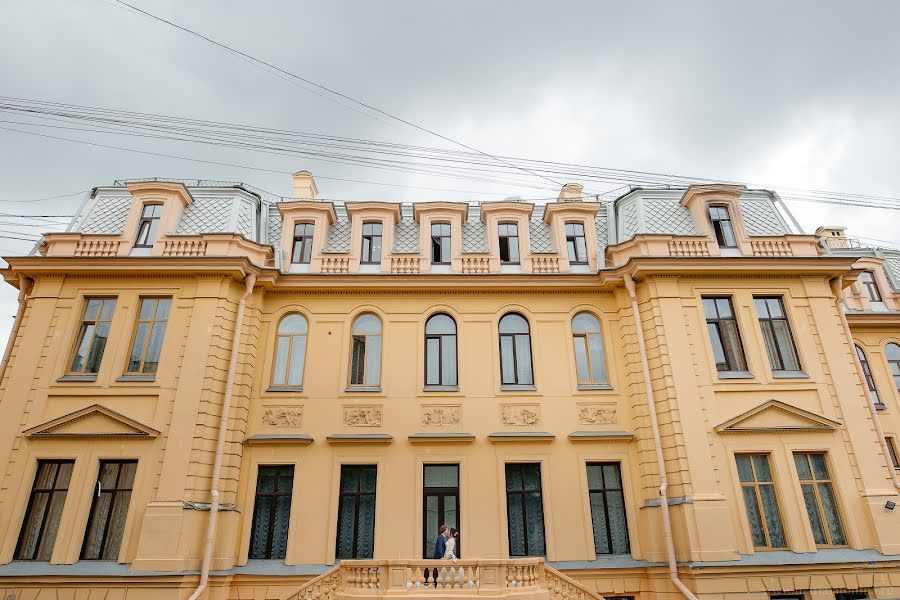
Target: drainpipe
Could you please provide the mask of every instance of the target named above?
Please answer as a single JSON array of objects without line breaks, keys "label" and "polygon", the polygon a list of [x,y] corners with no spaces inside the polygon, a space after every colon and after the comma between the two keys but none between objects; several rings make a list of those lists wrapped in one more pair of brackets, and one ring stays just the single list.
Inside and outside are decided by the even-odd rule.
[{"label": "drainpipe", "polygon": [[648,361],[644,339],[644,333],[635,290],[635,284],[633,278],[628,274],[624,274],[624,283],[630,297],[641,362],[647,404],[651,425],[660,479],[659,493],[666,553],[670,578],[684,597],[690,600],[698,600],[694,593],[681,581],[678,575],[667,495],[668,479],[664,459],[655,404],[651,382]]},{"label": "drainpipe", "polygon": [[842,277],[838,276],[830,280],[830,285],[835,297],[835,303],[838,314],[843,326],[846,337],[848,341],[858,377],[863,391],[866,395],[866,404],[871,416],[894,488],[900,491],[900,482],[890,459],[890,451],[883,430],[877,410],[868,394],[868,383],[865,378],[863,369],[856,351],[855,344],[844,309],[844,301],[842,291]]},{"label": "drainpipe", "polygon": [[215,541],[220,499],[219,487],[230,409],[233,393],[233,385],[237,366],[238,354],[241,338],[241,329],[246,302],[252,293],[256,280],[256,275],[248,274],[245,279],[246,290],[239,300],[235,323],[235,332],[233,337],[229,367],[227,375],[213,470],[210,494],[211,498],[210,511],[199,585],[188,600],[196,600],[200,597],[207,587]]},{"label": "drainpipe", "polygon": [[0,366],[0,382],[2,382],[8,363],[11,353],[25,309],[28,295],[32,290],[34,282],[33,280],[20,274],[19,279],[18,308],[9,336],[4,354]]}]

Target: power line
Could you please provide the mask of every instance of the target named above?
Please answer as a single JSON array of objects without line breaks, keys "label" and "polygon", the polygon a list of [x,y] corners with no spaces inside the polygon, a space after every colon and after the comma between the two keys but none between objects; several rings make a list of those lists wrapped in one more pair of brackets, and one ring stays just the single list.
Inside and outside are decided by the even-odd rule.
[{"label": "power line", "polygon": [[81,191],[69,194],[63,194],[59,195],[40,198],[19,200],[21,199],[0,199],[0,202],[21,203],[25,203],[38,202],[50,200],[54,199],[65,198],[81,195],[86,193],[90,190],[81,190]]}]

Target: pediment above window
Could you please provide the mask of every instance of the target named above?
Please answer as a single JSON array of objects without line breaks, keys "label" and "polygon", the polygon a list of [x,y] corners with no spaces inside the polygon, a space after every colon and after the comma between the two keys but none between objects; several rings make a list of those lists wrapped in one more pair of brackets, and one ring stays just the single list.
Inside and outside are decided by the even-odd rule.
[{"label": "pediment above window", "polygon": [[96,404],[46,422],[24,431],[25,435],[31,438],[67,439],[76,438],[138,438],[151,439],[160,435],[158,431],[117,412],[103,406]]},{"label": "pediment above window", "polygon": [[840,427],[840,423],[808,411],[773,399],[733,418],[717,426],[715,430],[720,433],[770,433],[793,432],[828,432],[835,431]]}]

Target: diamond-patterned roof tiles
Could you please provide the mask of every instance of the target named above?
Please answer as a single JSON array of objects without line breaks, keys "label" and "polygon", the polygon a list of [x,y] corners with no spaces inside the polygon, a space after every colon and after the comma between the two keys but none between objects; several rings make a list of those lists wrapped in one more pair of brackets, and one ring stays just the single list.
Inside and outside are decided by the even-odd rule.
[{"label": "diamond-patterned roof tiles", "polygon": [[324,251],[328,253],[344,253],[350,251],[351,222],[345,218],[339,219],[332,223],[329,229]]},{"label": "diamond-patterned roof tiles", "polygon": [[413,218],[403,218],[396,225],[394,231],[394,237],[393,252],[401,254],[419,253],[419,238],[420,232],[419,225]]},{"label": "diamond-patterned roof tiles", "polygon": [[252,223],[252,207],[250,203],[246,201],[242,201],[239,210],[236,227],[237,233],[243,234],[248,239],[252,239],[253,226]]},{"label": "diamond-patterned roof tiles", "polygon": [[656,199],[644,198],[644,223],[641,229],[641,233],[660,233],[678,235],[698,235],[699,233],[688,209],[681,206],[678,200],[660,198]]},{"label": "diamond-patterned roof tiles", "polygon": [[83,234],[119,234],[123,232],[125,222],[130,209],[131,197],[132,196],[98,197],[92,209],[83,221],[79,229]]},{"label": "diamond-patterned roof tiles", "polygon": [[790,232],[785,227],[782,221],[779,217],[773,204],[766,200],[745,200],[740,200],[740,208],[748,235],[753,236],[771,236],[784,235]]},{"label": "diamond-patterned roof tiles", "polygon": [[278,210],[277,205],[271,205],[268,210],[267,229],[267,235],[268,243],[276,247],[280,246],[282,225],[282,219]]},{"label": "diamond-patterned roof tiles", "polygon": [[891,280],[892,287],[895,291],[900,292],[900,253],[896,256],[885,256],[884,266],[889,279]]},{"label": "diamond-patterned roof tiles", "polygon": [[622,230],[619,234],[619,241],[624,241],[634,236],[637,231],[638,223],[638,210],[636,201],[633,201],[620,207],[622,218]]},{"label": "diamond-patterned roof tiles", "polygon": [[470,218],[462,223],[462,239],[461,241],[462,253],[484,253],[488,252],[488,245],[485,225],[477,216],[473,219],[470,214]]},{"label": "diamond-patterned roof tiles", "polygon": [[604,254],[604,250],[608,243],[608,220],[606,214],[606,207],[601,207],[597,214],[595,221],[596,234],[598,246],[598,258],[601,265],[602,265],[602,258]]},{"label": "diamond-patterned roof tiles", "polygon": [[532,253],[541,254],[556,253],[556,248],[553,239],[552,233],[549,224],[542,220],[529,220],[530,248]]},{"label": "diamond-patterned roof tiles", "polygon": [[228,232],[231,228],[230,219],[234,198],[207,198],[197,197],[193,203],[184,208],[176,230],[177,234],[194,235],[204,233],[213,233]]}]

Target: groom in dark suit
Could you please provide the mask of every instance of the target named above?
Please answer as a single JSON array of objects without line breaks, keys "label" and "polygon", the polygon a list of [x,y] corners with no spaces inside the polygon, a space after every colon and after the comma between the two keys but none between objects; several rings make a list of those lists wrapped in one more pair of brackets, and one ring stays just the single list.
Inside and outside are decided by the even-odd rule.
[{"label": "groom in dark suit", "polygon": [[[446,548],[447,532],[450,530],[446,524],[441,524],[439,528],[439,532],[435,541],[435,545],[433,555],[433,559],[443,559]],[[437,587],[438,569],[433,569],[432,571],[434,587]],[[425,573],[426,581],[425,585],[428,586],[428,570],[426,569]]]}]

